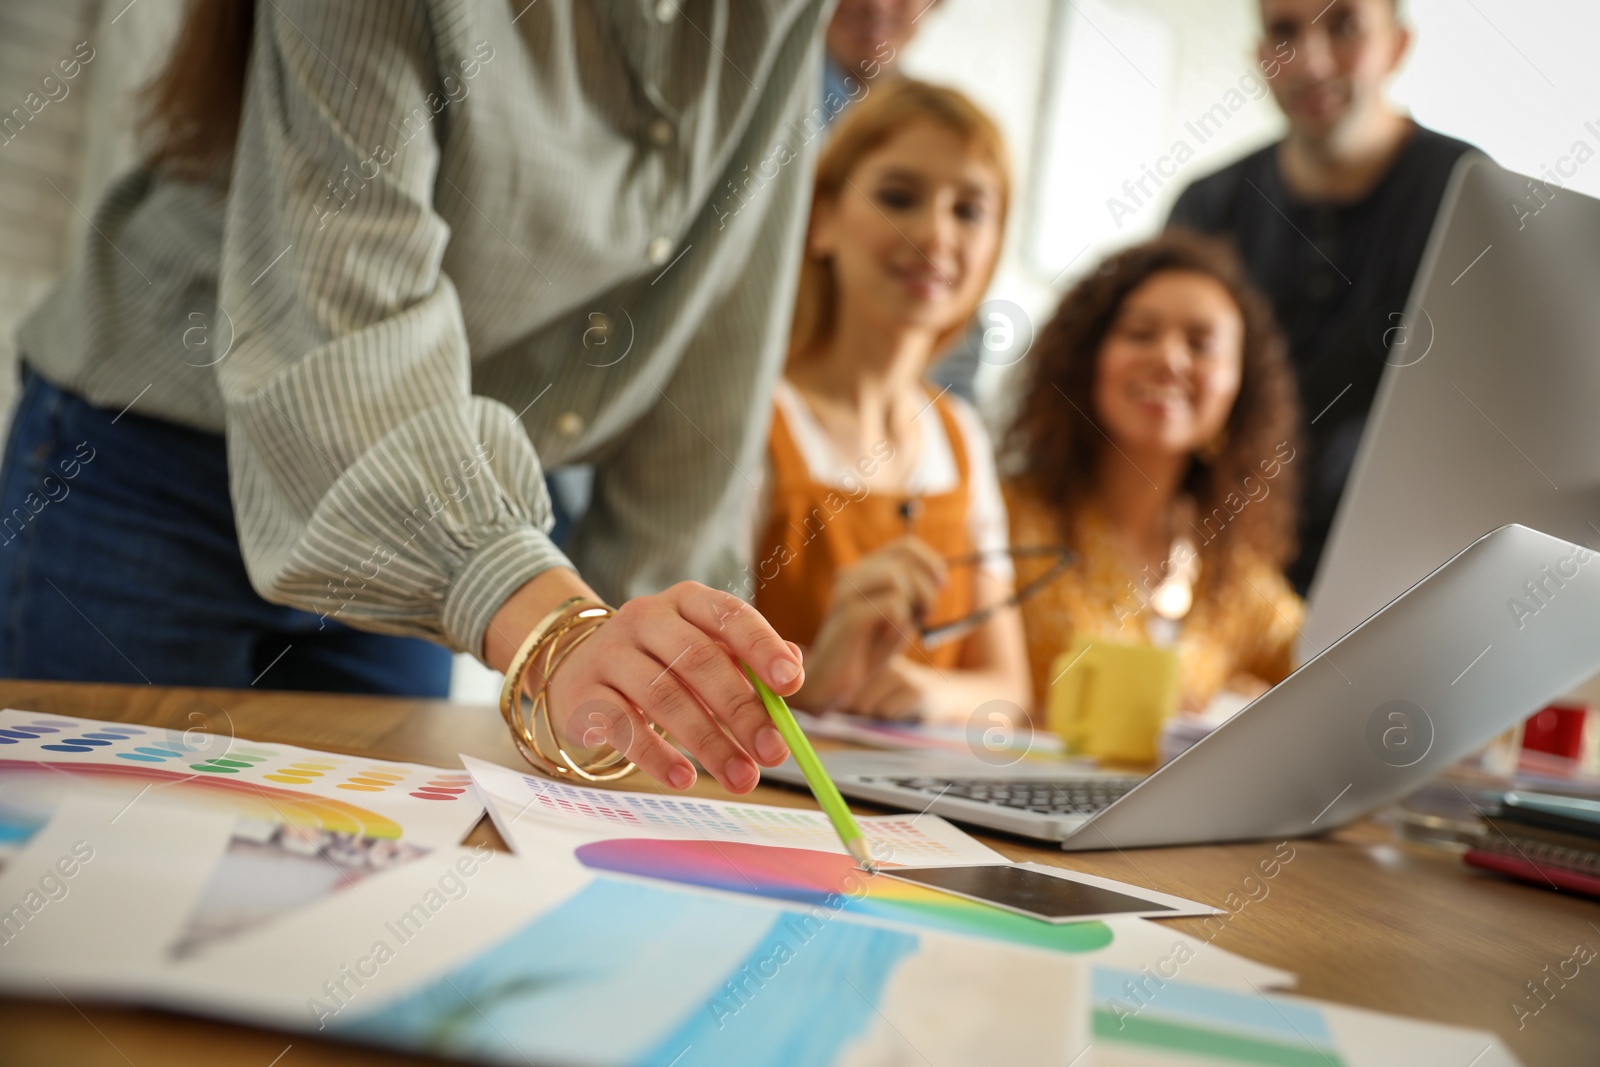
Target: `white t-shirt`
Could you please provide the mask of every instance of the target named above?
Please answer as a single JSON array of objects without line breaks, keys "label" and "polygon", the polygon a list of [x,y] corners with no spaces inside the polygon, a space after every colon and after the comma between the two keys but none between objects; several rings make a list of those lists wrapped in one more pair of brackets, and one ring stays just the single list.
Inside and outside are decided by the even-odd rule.
[{"label": "white t-shirt", "polygon": [[[974,548],[991,556],[980,565],[986,573],[1009,584],[1014,581],[1014,568],[1009,556],[1003,554],[1009,543],[1008,519],[1000,489],[992,442],[975,410],[963,399],[946,394],[962,436],[969,471],[968,502],[969,531]],[[861,485],[858,473],[842,459],[800,393],[785,379],[779,379],[773,398],[783,415],[786,425],[815,482],[845,488]],[[929,406],[928,417],[918,417],[921,439],[916,462],[900,491],[913,495],[930,495],[950,491],[958,485],[959,472],[944,423]],[[766,452],[756,522],[763,523],[769,507],[773,473],[770,454]]]}]

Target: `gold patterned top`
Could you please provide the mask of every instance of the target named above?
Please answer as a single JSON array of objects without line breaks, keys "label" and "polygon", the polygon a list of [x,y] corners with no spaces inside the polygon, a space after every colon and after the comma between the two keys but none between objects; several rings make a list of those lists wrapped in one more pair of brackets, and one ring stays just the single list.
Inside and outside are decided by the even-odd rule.
[{"label": "gold patterned top", "polygon": [[[1182,622],[1177,638],[1183,708],[1200,711],[1237,674],[1248,674],[1274,685],[1293,670],[1293,649],[1305,608],[1279,569],[1242,548],[1222,587],[1215,587],[1203,567],[1196,585],[1193,606]],[[1036,706],[1044,704],[1051,664],[1079,631],[1130,644],[1152,645],[1151,620],[1160,625],[1121,559],[1107,519],[1098,508],[1086,508],[1079,513],[1070,540],[1078,559],[1048,587],[1023,602],[1022,609]],[[1057,511],[1011,483],[1004,488],[1014,546],[1060,544],[1063,538]],[[1051,559],[1017,559],[1017,588],[1022,588],[1050,567]]]}]

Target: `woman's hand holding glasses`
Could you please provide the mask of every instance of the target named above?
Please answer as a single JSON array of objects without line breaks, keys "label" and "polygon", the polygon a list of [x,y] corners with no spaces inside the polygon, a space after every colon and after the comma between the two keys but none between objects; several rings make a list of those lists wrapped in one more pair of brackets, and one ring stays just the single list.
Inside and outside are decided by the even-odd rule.
[{"label": "woman's hand holding glasses", "polygon": [[949,576],[946,564],[924,541],[907,535],[865,556],[836,575],[828,612],[806,657],[806,682],[794,699],[795,705],[812,710],[853,710],[854,697],[919,633],[921,620],[927,616]]}]

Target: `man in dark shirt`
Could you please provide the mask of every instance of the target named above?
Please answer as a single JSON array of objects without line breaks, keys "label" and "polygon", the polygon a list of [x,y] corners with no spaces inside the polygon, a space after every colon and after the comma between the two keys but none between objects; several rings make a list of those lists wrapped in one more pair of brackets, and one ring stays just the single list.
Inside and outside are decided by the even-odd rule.
[{"label": "man in dark shirt", "polygon": [[1254,280],[1269,296],[1288,340],[1299,383],[1305,440],[1298,473],[1303,488],[1299,556],[1287,570],[1292,584],[1304,595],[1314,575],[1392,344],[1402,342],[1413,323],[1406,302],[1451,171],[1470,145],[1422,127],[1387,103],[1384,89],[1410,44],[1410,31],[1398,19],[1394,0],[1262,0],[1262,62],[1289,55],[1269,85],[1290,126],[1287,137],[1186,188],[1167,223],[1233,237]]}]

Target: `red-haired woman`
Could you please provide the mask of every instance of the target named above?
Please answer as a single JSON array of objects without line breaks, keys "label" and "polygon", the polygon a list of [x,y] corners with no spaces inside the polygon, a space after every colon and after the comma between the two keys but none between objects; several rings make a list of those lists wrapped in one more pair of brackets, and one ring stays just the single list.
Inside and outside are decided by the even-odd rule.
[{"label": "red-haired woman", "polygon": [[1027,681],[1020,625],[1014,610],[1001,612],[958,640],[926,648],[918,626],[956,619],[1010,596],[1012,581],[1004,512],[990,442],[972,408],[927,386],[929,362],[963,330],[990,282],[999,253],[1009,197],[1008,163],[1001,136],[990,119],[956,91],[908,80],[874,90],[839,122],[819,162],[787,368],[777,391],[754,560],[754,604],[785,638],[807,647],[807,682],[795,699],[801,706],[889,718],[961,721],[990,701],[1024,704]]}]

